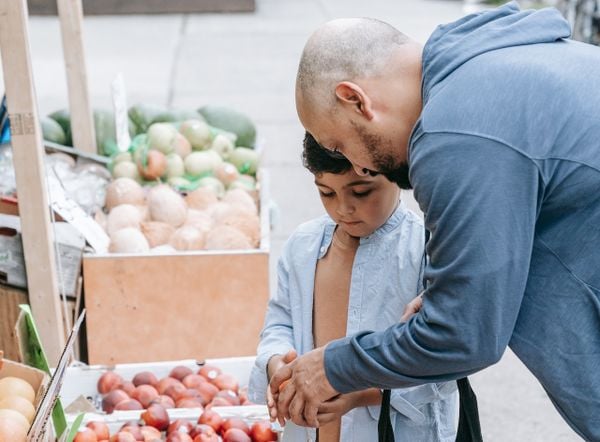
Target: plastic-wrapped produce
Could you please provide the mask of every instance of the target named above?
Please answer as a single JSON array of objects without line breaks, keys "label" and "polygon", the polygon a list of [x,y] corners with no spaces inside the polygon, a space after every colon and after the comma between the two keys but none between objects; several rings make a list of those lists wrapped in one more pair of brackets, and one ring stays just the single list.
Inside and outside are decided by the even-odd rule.
[{"label": "plastic-wrapped produce", "polygon": [[[87,214],[92,215],[104,207],[107,186],[111,179],[110,174],[104,166],[91,162],[80,161],[76,162],[74,158],[64,153],[55,153],[44,156],[46,174],[52,174],[58,178],[62,184],[68,197],[78,203]],[[1,145],[0,150],[0,195],[13,196],[17,193],[14,168],[12,158],[12,151],[9,145]]]}]

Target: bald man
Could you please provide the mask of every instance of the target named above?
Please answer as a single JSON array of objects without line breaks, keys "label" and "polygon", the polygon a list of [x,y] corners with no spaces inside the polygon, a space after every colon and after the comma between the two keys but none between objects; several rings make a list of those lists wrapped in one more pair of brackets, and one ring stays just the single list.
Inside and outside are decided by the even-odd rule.
[{"label": "bald man", "polygon": [[395,388],[461,378],[496,363],[509,345],[541,383],[559,412],[577,433],[588,440],[600,440],[600,48],[569,40],[570,27],[556,10],[520,11],[514,2],[437,28],[423,48],[386,23],[370,19],[335,20],[318,29],[306,44],[299,66],[296,94],[298,114],[303,125],[326,150],[348,157],[358,173],[380,172],[404,188],[413,187],[431,237],[426,248],[431,259],[424,272],[428,285],[421,309],[411,319],[381,332],[365,331],[307,353],[278,371],[271,381],[273,417],[290,418],[298,424],[318,426],[318,406],[335,395],[372,387]]}]

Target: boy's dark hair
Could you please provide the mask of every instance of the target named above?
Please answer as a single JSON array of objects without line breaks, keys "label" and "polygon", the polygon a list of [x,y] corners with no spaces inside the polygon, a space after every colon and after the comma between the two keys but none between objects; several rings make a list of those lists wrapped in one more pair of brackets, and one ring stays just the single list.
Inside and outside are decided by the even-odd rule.
[{"label": "boy's dark hair", "polygon": [[306,132],[303,144],[303,155],[302,153],[303,164],[309,171],[315,175],[325,173],[342,174],[348,172],[352,167],[350,161],[345,158],[333,157],[326,148],[322,147],[314,138],[310,133]]}]

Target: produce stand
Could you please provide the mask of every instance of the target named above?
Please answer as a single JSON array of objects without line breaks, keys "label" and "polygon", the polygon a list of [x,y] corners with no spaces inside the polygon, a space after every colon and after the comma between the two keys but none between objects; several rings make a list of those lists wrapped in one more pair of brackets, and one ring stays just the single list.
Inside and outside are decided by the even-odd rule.
[{"label": "produce stand", "polygon": [[[118,136],[107,144],[97,141],[98,113],[91,113],[82,40],[82,5],[80,0],[58,0],[68,82],[70,112],[58,111],[53,124],[63,131],[64,141],[43,141],[47,121],[39,122],[29,53],[27,0],[0,0],[0,42],[10,123],[10,146],[15,180],[0,201],[0,237],[0,245],[12,248],[3,261],[13,267],[0,267],[0,355],[5,348],[11,357],[50,373],[49,367],[57,366],[51,379],[45,377],[43,385],[23,375],[37,392],[35,418],[30,423],[28,440],[47,442],[54,436],[48,424],[51,413],[61,442],[67,440],[64,421],[57,426],[56,398],[90,397],[105,366],[65,368],[78,353],[73,346],[81,325],[85,362],[108,365],[116,371],[147,369],[167,378],[166,368],[174,362],[198,369],[197,360],[205,360],[237,376],[241,386],[246,386],[254,360],[255,353],[269,295],[269,172],[259,167],[260,149],[255,149],[255,126],[246,116],[211,104],[195,110],[168,110],[168,119],[162,111],[145,120],[145,111],[134,105],[133,112],[115,104],[117,118],[100,115],[105,133],[111,122],[113,133],[128,133],[135,126],[131,143]],[[250,404],[245,394],[224,378],[204,377],[205,387],[215,390],[202,404],[229,419],[239,418],[261,431],[271,432],[265,407]],[[136,203],[112,197],[111,205],[96,188],[118,182],[138,186]],[[178,402],[169,416],[198,422],[202,407],[186,408],[194,398],[166,392],[160,395]],[[113,432],[127,419],[144,417],[139,410],[118,407],[119,413],[93,417],[111,422]],[[35,330],[35,345],[26,349],[15,343],[28,330]],[[82,189],[94,195],[90,204],[77,200],[71,193]],[[132,250],[127,235],[132,229],[145,248]],[[180,383],[186,394],[203,394],[200,386],[187,385],[181,377]],[[97,176],[94,186],[86,187],[77,171]],[[76,432],[82,417],[74,414],[67,420]],[[114,212],[125,207],[133,217],[118,219]],[[82,313],[72,329],[71,322],[83,307],[87,308],[87,318]],[[195,230],[193,242],[185,234]],[[29,290],[4,286],[1,282]],[[55,152],[45,158],[45,150]],[[144,404],[148,411],[154,404]]]}]

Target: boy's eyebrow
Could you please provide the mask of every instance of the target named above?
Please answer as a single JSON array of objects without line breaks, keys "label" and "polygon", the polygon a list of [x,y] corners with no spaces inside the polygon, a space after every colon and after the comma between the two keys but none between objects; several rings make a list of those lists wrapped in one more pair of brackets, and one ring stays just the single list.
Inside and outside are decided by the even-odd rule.
[{"label": "boy's eyebrow", "polygon": [[[360,185],[371,184],[374,182],[371,180],[360,179],[349,183],[343,186],[343,188],[345,188]],[[330,188],[329,186],[325,184],[318,181],[318,179],[315,179],[314,183],[318,186]]]},{"label": "boy's eyebrow", "polygon": [[357,185],[372,184],[373,182],[372,180],[368,180],[360,179],[362,180],[357,180],[352,182],[345,185],[344,188],[355,186]]}]

